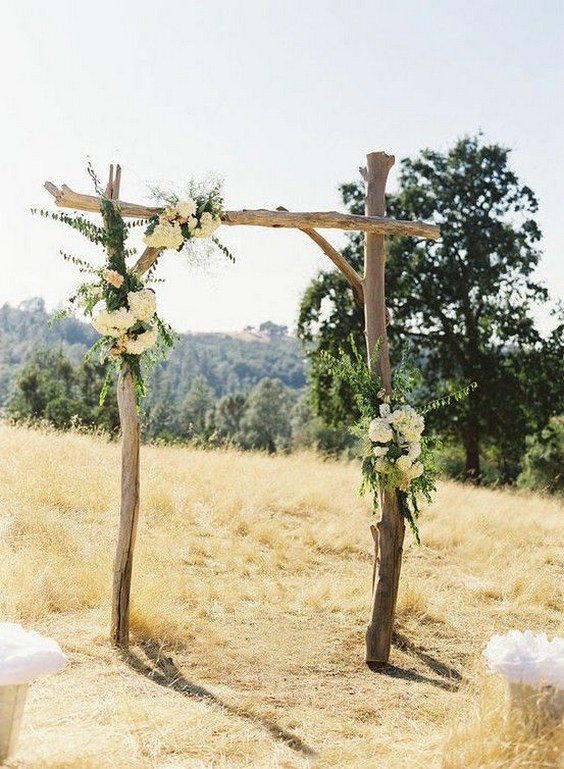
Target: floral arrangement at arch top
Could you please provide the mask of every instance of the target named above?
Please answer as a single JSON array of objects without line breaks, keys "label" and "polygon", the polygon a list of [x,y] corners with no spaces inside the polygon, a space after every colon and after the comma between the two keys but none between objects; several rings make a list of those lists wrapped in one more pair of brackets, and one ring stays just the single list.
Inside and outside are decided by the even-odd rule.
[{"label": "floral arrangement at arch top", "polygon": [[[166,349],[174,345],[172,329],[157,315],[156,293],[146,284],[153,280],[154,263],[149,271],[147,279],[143,280],[139,272],[127,266],[127,258],[135,253],[125,245],[131,228],[145,225],[144,243],[159,250],[170,249],[181,250],[191,238],[208,239],[221,223],[220,217],[222,206],[221,188],[218,182],[209,189],[192,182],[190,186],[191,197],[180,199],[178,195],[157,192],[164,204],[161,211],[149,220],[140,220],[126,223],[121,215],[118,204],[105,195],[90,164],[88,170],[100,200],[103,226],[99,226],[80,214],[70,215],[62,212],[32,211],[46,217],[61,221],[81,233],[91,242],[104,248],[107,254],[105,267],[97,268],[84,260],[62,253],[63,257],[90,276],[90,280],[81,283],[70,299],[70,309],[58,313],[58,317],[66,316],[74,308],[81,309],[101,336],[87,353],[90,358],[95,352],[110,365],[99,398],[104,401],[112,375],[126,365],[134,376],[138,399],[145,394],[145,375],[149,366],[164,355]],[[230,253],[215,237],[212,242],[229,258],[233,259]]]},{"label": "floral arrangement at arch top", "polygon": [[160,249],[182,250],[187,244],[191,245],[195,239],[203,240],[208,239],[226,256],[233,262],[233,257],[229,251],[213,234],[221,224],[221,215],[223,208],[221,185],[218,181],[206,182],[198,184],[191,180],[188,189],[188,197],[182,198],[175,192],[168,192],[153,187],[153,193],[164,205],[161,211],[150,219],[143,238],[145,244],[150,247]]}]

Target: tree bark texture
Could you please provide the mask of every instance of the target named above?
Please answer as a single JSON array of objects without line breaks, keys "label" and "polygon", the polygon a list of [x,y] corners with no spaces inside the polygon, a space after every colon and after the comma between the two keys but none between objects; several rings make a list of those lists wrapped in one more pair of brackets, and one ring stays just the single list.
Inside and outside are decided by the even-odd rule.
[{"label": "tree bark texture", "polygon": [[116,646],[124,650],[129,647],[129,625],[130,591],[134,550],[139,510],[139,482],[140,436],[134,377],[128,368],[124,368],[119,377],[117,391],[118,405],[122,434],[122,459],[120,525],[114,567],[114,576],[112,606],[111,641]]},{"label": "tree bark texture", "polygon": [[[374,544],[373,590],[369,622],[366,632],[366,662],[370,664],[385,664],[389,660],[402,557],[405,523],[400,511],[396,492],[385,490],[380,495],[381,518],[376,525],[371,527]],[[384,236],[367,232],[365,239],[365,266],[363,282],[364,286],[367,355],[369,367],[374,376],[380,376],[386,393],[391,393],[391,375],[386,326],[385,275],[385,259]],[[363,173],[366,184],[365,210],[367,216],[383,216],[385,212],[385,187],[388,173],[394,162],[394,157],[381,153],[372,153],[367,156],[367,167]],[[379,342],[379,354],[376,354],[376,346]]]}]

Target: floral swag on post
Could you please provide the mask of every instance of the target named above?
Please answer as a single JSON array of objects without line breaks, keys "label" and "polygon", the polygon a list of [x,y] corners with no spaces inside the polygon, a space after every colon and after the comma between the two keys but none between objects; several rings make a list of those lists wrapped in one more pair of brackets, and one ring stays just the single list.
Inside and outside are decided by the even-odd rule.
[{"label": "floral swag on post", "polygon": [[[378,378],[372,375],[351,338],[352,355],[342,352],[338,359],[327,353],[323,355],[325,368],[335,376],[337,382],[344,382],[351,386],[360,418],[351,431],[360,438],[363,475],[360,493],[371,492],[374,511],[379,507],[379,494],[384,490],[395,491],[400,511],[408,523],[417,542],[420,542],[417,520],[419,515],[419,500],[422,496],[427,502],[431,502],[431,493],[436,490],[435,483],[437,471],[433,456],[434,439],[423,435],[425,424],[424,415],[433,410],[465,398],[476,385],[472,384],[455,393],[447,395],[416,409],[409,403],[421,375],[412,364],[408,351],[404,351],[399,366],[394,370],[391,395],[387,395]],[[372,355],[378,356],[379,350],[377,346]]]},{"label": "floral swag on post", "polygon": [[[189,184],[190,197],[181,200],[176,194],[152,190],[165,204],[160,212],[149,220],[140,220],[126,223],[123,219],[118,204],[105,195],[90,164],[88,170],[99,196],[104,227],[97,226],[80,214],[70,215],[61,212],[31,211],[40,215],[61,221],[79,232],[96,245],[102,245],[107,254],[107,264],[102,268],[96,268],[86,261],[63,253],[63,258],[75,264],[81,272],[89,274],[94,280],[81,283],[69,301],[71,306],[56,317],[64,317],[76,308],[81,309],[101,336],[87,353],[90,358],[97,351],[101,361],[110,364],[100,396],[100,403],[104,402],[112,376],[125,365],[134,375],[138,400],[145,394],[146,371],[174,345],[173,330],[157,315],[156,296],[154,290],[145,284],[152,280],[156,260],[149,271],[145,283],[136,270],[127,267],[126,258],[135,252],[125,246],[131,228],[146,225],[143,240],[147,246],[160,250],[170,249],[180,251],[194,238],[207,239],[219,226],[223,203],[220,183],[214,182],[208,190],[204,185]],[[229,258],[234,260],[226,247],[213,236],[212,243]]]}]

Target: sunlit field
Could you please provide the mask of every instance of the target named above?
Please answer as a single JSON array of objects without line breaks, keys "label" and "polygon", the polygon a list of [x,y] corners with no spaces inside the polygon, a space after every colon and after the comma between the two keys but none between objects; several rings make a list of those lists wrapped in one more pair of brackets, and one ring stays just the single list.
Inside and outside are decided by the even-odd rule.
[{"label": "sunlit field", "polygon": [[141,515],[132,579],[132,652],[125,658],[108,645],[113,554],[119,517],[120,447],[103,439],[79,434],[57,434],[0,425],[0,617],[55,638],[70,659],[63,672],[32,684],[17,751],[7,766],[45,768],[273,769],[340,768],[536,769],[562,766],[563,729],[534,729],[507,712],[503,682],[486,672],[481,654],[490,636],[513,628],[564,635],[564,511],[561,503],[533,495],[441,484],[433,505],[422,514],[420,547],[407,532],[394,643],[389,666],[378,673],[367,669],[363,659],[372,570],[369,503],[357,495],[360,477],[357,465],[325,462],[309,454],[280,457],[159,447],[142,447]]}]

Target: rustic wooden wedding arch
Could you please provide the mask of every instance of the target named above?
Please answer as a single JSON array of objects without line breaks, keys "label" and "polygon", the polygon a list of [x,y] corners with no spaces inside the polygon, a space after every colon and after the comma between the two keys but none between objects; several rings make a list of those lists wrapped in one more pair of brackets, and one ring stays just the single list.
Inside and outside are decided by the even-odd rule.
[{"label": "rustic wooden wedding arch", "polygon": [[[364,306],[367,361],[370,371],[380,377],[386,393],[391,393],[391,373],[386,328],[384,235],[400,235],[437,240],[440,234],[439,227],[428,223],[392,220],[385,217],[385,188],[388,174],[396,159],[382,151],[368,154],[366,167],[360,169],[366,185],[365,216],[329,212],[290,212],[285,209],[224,211],[221,224],[297,228],[313,239],[341,272],[349,284],[357,303]],[[114,568],[111,635],[112,644],[122,649],[128,649],[130,590],[134,548],[139,510],[139,422],[136,404],[135,385],[131,372],[125,368],[119,376],[117,394],[122,436],[122,462],[120,524]],[[366,661],[370,664],[385,664],[389,657],[401,566],[405,521],[399,510],[396,491],[381,491],[380,520],[370,527],[374,543],[374,566],[370,615],[366,635]],[[319,228],[365,231],[364,275],[360,275],[328,241],[315,230]],[[44,186],[53,195],[58,206],[100,213],[100,198],[75,192],[65,185],[59,188],[47,181]],[[118,200],[122,169],[111,166],[106,196],[116,201],[123,217],[148,218],[157,215],[160,209]],[[133,268],[139,275],[144,274],[155,262],[163,250],[148,247]]]}]

